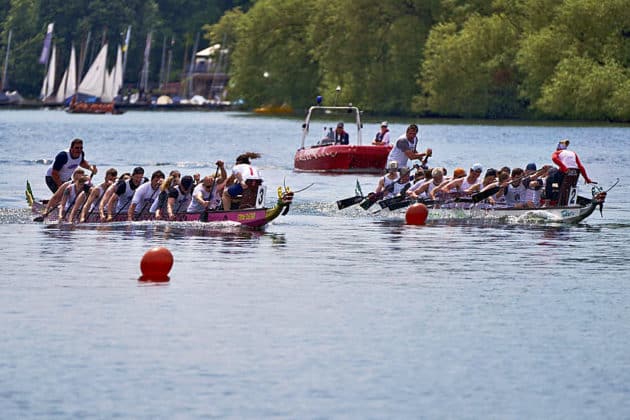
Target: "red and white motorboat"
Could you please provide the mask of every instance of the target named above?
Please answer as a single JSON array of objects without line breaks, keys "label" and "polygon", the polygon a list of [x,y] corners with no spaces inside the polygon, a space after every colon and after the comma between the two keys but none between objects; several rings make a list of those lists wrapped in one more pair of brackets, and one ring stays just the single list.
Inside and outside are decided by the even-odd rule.
[{"label": "red and white motorboat", "polygon": [[[297,151],[294,158],[294,170],[302,172],[343,173],[371,173],[380,174],[384,172],[388,155],[391,149],[392,145],[363,145],[361,135],[362,125],[359,108],[352,106],[311,106],[308,111],[303,127],[301,146]],[[324,136],[314,145],[306,146],[306,142],[309,132],[312,117],[314,113],[343,115],[353,114],[356,127],[356,134],[350,136],[350,144],[339,144],[334,142],[334,138]]]}]

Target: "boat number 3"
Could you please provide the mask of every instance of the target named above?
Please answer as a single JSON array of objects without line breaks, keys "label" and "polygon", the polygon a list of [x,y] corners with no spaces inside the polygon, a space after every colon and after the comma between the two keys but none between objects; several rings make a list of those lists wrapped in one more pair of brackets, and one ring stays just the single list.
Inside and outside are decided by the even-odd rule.
[{"label": "boat number 3", "polygon": [[256,204],[256,208],[262,208],[264,204],[265,192],[265,187],[263,186],[259,186],[257,194]]}]

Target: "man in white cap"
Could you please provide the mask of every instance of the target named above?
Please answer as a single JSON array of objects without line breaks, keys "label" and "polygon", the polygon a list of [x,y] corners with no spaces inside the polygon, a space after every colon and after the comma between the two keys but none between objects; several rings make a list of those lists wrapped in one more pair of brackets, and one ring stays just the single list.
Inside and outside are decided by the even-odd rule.
[{"label": "man in white cap", "polygon": [[384,120],[381,124],[380,130],[376,133],[375,138],[372,143],[372,145],[389,145],[390,141],[390,134],[388,128],[388,122]]},{"label": "man in white cap", "polygon": [[377,186],[375,192],[379,197],[383,196],[387,199],[387,192],[389,192],[393,189],[392,184],[396,182],[399,178],[398,171],[398,165],[396,161],[389,161],[387,169],[387,174],[380,178]]},{"label": "man in white cap", "polygon": [[562,175],[562,180],[560,184],[558,203],[559,207],[568,204],[570,190],[576,186],[580,173],[583,176],[587,184],[594,183],[588,176],[585,169],[576,153],[567,149],[570,143],[569,139],[563,139],[558,143],[556,151],[552,155],[552,161],[557,165],[559,170]]}]

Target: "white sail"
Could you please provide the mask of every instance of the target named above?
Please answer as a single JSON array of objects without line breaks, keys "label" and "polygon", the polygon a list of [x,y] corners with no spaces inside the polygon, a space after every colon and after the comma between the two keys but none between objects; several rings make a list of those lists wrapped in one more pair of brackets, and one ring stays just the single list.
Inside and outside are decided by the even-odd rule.
[{"label": "white sail", "polygon": [[54,94],[55,73],[56,53],[56,47],[57,46],[53,45],[51,54],[49,62],[48,70],[43,82],[40,94],[41,99],[45,100]]},{"label": "white sail", "polygon": [[66,98],[76,93],[77,85],[76,55],[74,46],[72,46],[71,51],[70,61],[68,69],[68,75],[66,87]]},{"label": "white sail", "polygon": [[89,96],[102,97],[105,85],[107,73],[106,67],[107,49],[107,43],[102,48],[78,87],[78,92]]},{"label": "white sail", "polygon": [[60,103],[64,102],[66,95],[66,90],[68,74],[68,69],[66,69],[64,73],[56,94],[56,102]]},{"label": "white sail", "polygon": [[64,73],[60,84],[58,88],[56,98],[56,102],[63,103],[66,99],[74,94],[76,89],[76,58],[74,45],[71,50],[70,60],[68,67]]},{"label": "white sail", "polygon": [[117,49],[117,53],[116,62],[112,70],[108,74],[105,91],[102,99],[104,103],[113,101],[122,87],[123,80],[122,77],[122,51],[119,45]]},{"label": "white sail", "polygon": [[112,102],[113,98],[111,95],[113,80],[113,71],[111,72],[106,72],[104,87],[103,92],[101,96],[101,102]]}]

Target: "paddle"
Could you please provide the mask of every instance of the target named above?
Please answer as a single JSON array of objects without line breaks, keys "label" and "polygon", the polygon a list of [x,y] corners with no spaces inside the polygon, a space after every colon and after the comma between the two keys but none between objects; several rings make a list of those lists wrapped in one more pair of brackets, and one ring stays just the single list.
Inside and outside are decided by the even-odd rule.
[{"label": "paddle", "polygon": [[[377,202],[388,192],[393,191],[395,183],[397,182],[393,182],[385,187],[383,190],[378,193],[369,193],[367,197],[360,205],[364,210],[368,210],[371,206]],[[401,195],[405,193],[408,186],[402,190]]]},{"label": "paddle", "polygon": [[[220,168],[218,164],[217,165],[213,180],[213,184],[210,192],[208,200],[210,206],[210,200],[212,200],[214,194],[216,183],[217,185],[217,179]],[[206,212],[209,211],[208,207],[206,207]]]},{"label": "paddle", "polygon": [[471,197],[473,203],[479,203],[479,202],[492,196],[501,190],[502,186],[496,186],[474,194]]},{"label": "paddle", "polygon": [[406,207],[407,207],[413,204],[420,203],[424,204],[428,206],[434,204],[434,200],[428,199],[406,199],[401,201],[399,201],[391,204],[386,208],[390,211],[392,211]]},{"label": "paddle", "polygon": [[365,199],[365,197],[361,195],[355,195],[355,196],[336,201],[339,210],[341,210],[351,206],[359,203]]},{"label": "paddle", "polygon": [[127,207],[131,202],[133,198],[133,194],[127,201],[113,217],[109,217],[108,215],[108,221],[113,221],[117,219],[117,218],[123,210],[127,211],[128,210]]},{"label": "paddle", "polygon": [[[403,201],[407,198],[406,194],[407,190],[411,187],[411,183],[409,181],[398,194],[393,197],[391,197],[387,199],[379,201],[379,206],[383,209],[392,205],[399,202]],[[392,190],[395,183],[389,185],[393,186],[392,187]]]},{"label": "paddle", "polygon": [[46,217],[51,213],[56,210],[59,205],[58,203],[57,205],[47,211],[41,215],[34,218],[33,221],[36,222],[43,222]]},{"label": "paddle", "polygon": [[355,189],[355,196],[340,200],[336,202],[339,210],[346,208],[359,203],[366,198],[363,194],[358,180],[357,178]]}]

